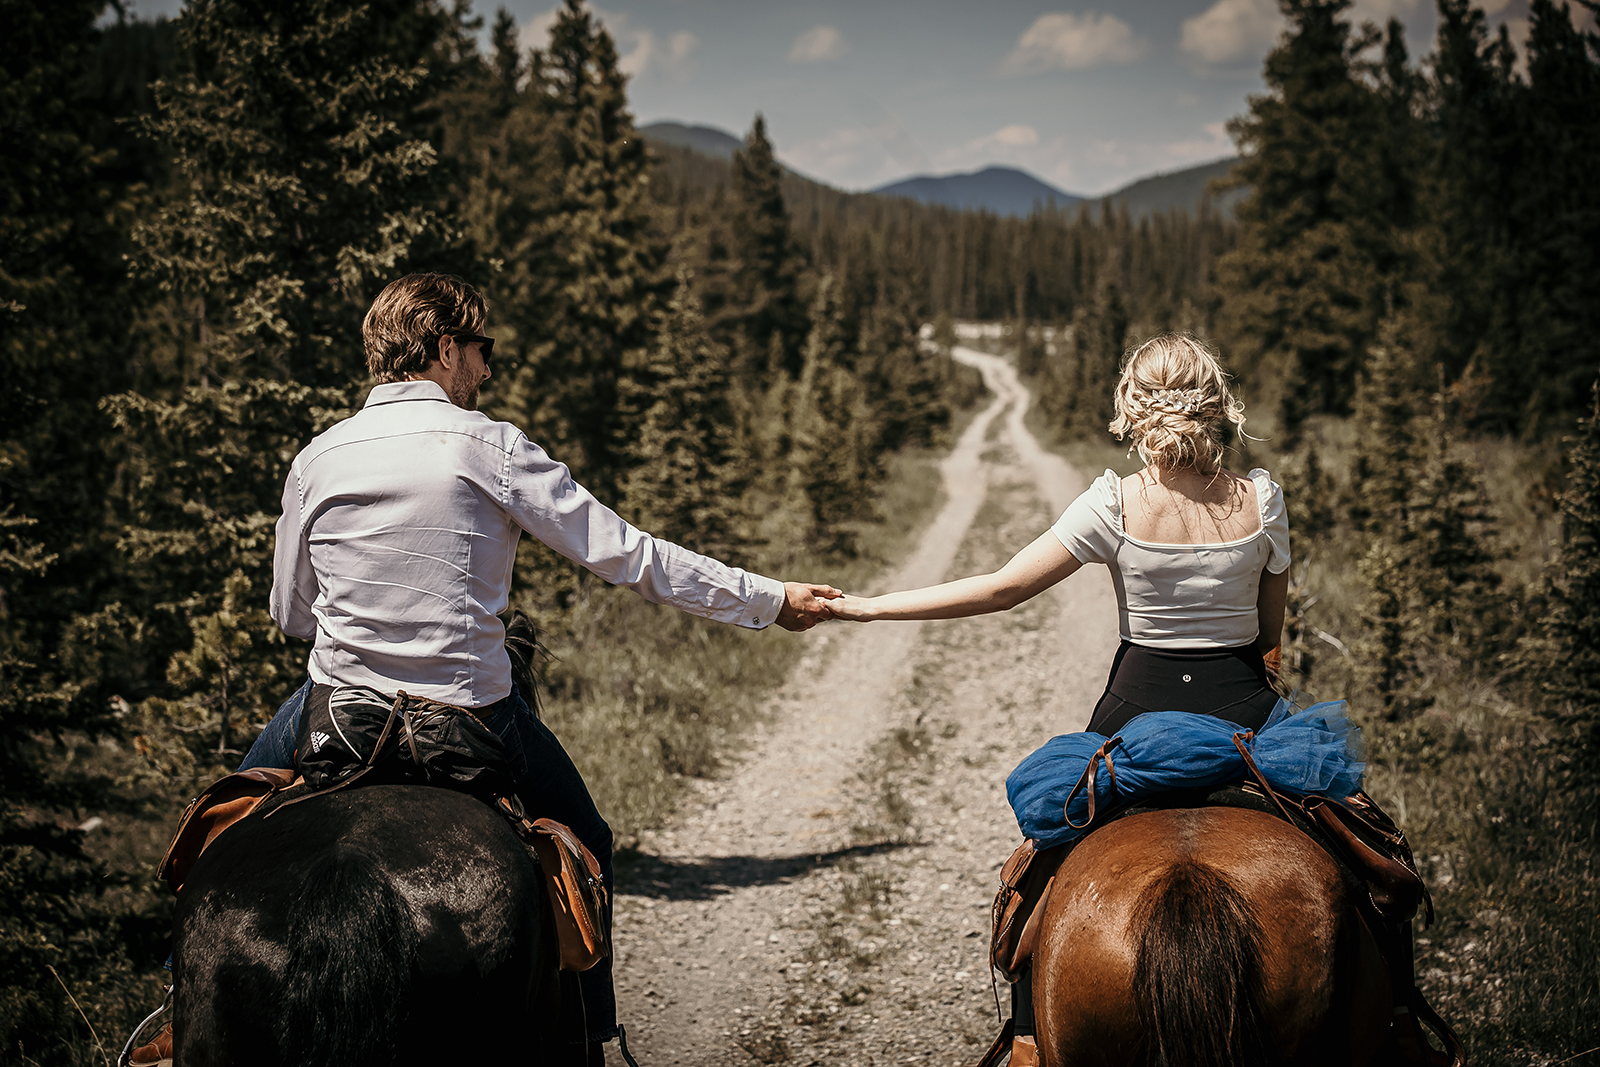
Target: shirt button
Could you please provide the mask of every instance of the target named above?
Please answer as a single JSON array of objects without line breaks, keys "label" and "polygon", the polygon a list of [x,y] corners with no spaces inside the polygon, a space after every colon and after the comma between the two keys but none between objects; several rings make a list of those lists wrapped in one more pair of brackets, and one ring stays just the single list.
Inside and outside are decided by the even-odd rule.
[{"label": "shirt button", "polygon": [[1191,675],[1186,674],[1182,676],[1182,680],[1187,683],[1191,681]]},{"label": "shirt button", "polygon": [[752,619],[752,625],[758,626],[760,625],[760,621],[758,617]]}]

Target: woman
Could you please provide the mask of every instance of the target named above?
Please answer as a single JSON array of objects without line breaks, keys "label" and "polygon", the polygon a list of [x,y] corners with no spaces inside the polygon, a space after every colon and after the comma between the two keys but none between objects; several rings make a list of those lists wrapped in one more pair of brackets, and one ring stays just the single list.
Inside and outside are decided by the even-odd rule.
[{"label": "woman", "polygon": [[[1124,479],[1109,470],[1070,505],[1058,521],[998,571],[936,586],[866,598],[848,596],[828,602],[835,617],[854,621],[952,619],[1011,609],[1093,563],[1110,567],[1119,606],[1121,643],[1087,729],[1108,737],[1145,712],[1185,711],[1220,718],[1255,731],[1264,726],[1279,700],[1271,682],[1264,655],[1278,645],[1284,617],[1290,559],[1288,523],[1282,489],[1259,467],[1242,476],[1223,468],[1222,426],[1241,432],[1246,419],[1216,355],[1196,338],[1169,333],[1146,341],[1129,354],[1115,390],[1116,417],[1109,427],[1120,439],[1130,438],[1147,466]],[[1025,977],[1014,986],[1012,1067],[1036,1065],[1030,985]]]}]

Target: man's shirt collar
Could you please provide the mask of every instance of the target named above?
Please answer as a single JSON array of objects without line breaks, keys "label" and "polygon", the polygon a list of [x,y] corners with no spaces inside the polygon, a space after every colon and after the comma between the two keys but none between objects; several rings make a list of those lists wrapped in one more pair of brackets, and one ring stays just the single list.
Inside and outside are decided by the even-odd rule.
[{"label": "man's shirt collar", "polygon": [[428,379],[417,379],[379,384],[373,387],[363,407],[369,408],[384,404],[417,400],[451,402],[445,391],[438,383]]}]

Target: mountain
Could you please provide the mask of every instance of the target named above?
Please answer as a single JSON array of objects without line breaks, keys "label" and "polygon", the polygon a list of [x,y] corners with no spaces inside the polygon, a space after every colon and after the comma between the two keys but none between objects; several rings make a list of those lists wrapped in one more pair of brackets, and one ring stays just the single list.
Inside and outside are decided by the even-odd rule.
[{"label": "mountain", "polygon": [[[1153,213],[1178,209],[1196,213],[1210,181],[1228,173],[1238,158],[1228,158],[1185,169],[1142,178],[1099,198],[1087,198],[1065,192],[1019,169],[995,166],[973,173],[938,176],[921,175],[891,183],[869,191],[877,195],[902,197],[929,204],[988,211],[1001,216],[1026,216],[1040,203],[1066,207],[1083,204],[1095,209],[1122,204],[1135,220]],[[742,139],[715,127],[663,121],[640,127],[639,134],[659,148],[668,147],[726,161],[743,145]],[[1226,215],[1249,191],[1240,187],[1211,198],[1212,209]]]},{"label": "mountain", "polygon": [[743,141],[723,130],[703,125],[690,125],[662,120],[642,127],[637,131],[647,140],[670,146],[689,149],[716,158],[731,159],[734,152],[743,147]]},{"label": "mountain", "polygon": [[1066,207],[1082,202],[1085,198],[1064,192],[1021,170],[1006,167],[992,166],[974,173],[939,176],[918,176],[891,183],[870,191],[878,195],[903,197],[921,202],[968,209],[982,209],[1003,216],[1027,216],[1040,204]]},{"label": "mountain", "polygon": [[[1196,213],[1210,180],[1225,176],[1238,161],[1237,156],[1185,169],[1140,179],[1097,200],[1096,206],[1125,205],[1131,217],[1137,219],[1152,213],[1180,209]],[[1226,215],[1231,215],[1233,207],[1248,194],[1249,189],[1240,187],[1211,197],[1212,209]]]}]

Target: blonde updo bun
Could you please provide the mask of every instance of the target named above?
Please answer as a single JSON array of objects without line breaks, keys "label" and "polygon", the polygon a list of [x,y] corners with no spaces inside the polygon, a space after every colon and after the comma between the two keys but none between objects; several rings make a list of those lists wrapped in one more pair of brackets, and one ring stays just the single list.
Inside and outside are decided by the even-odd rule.
[{"label": "blonde updo bun", "polygon": [[1145,463],[1165,469],[1213,470],[1221,466],[1224,450],[1218,431],[1223,422],[1231,423],[1241,434],[1245,420],[1242,403],[1230,393],[1228,377],[1215,353],[1200,340],[1185,334],[1163,334],[1143,342],[1127,354],[1115,392],[1116,416],[1108,428],[1120,440],[1130,437]]}]

